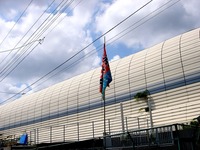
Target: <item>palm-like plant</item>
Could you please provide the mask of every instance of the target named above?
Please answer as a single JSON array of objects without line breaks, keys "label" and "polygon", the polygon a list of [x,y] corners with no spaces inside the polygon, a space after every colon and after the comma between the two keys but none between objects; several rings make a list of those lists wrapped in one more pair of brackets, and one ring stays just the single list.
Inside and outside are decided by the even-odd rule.
[{"label": "palm-like plant", "polygon": [[134,94],[134,99],[138,100],[137,101],[141,99],[145,99],[146,100],[148,98],[149,92],[150,91],[146,90],[142,92],[138,92],[135,96]]}]

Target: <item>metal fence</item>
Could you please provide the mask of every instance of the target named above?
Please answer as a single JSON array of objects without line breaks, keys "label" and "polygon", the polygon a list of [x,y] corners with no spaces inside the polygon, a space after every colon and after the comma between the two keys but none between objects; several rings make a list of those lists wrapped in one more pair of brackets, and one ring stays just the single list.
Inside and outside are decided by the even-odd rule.
[{"label": "metal fence", "polygon": [[117,149],[121,148],[125,149],[128,148],[132,148],[150,146],[158,146],[174,145],[174,140],[173,131],[177,130],[176,129],[175,125],[168,125],[170,126],[165,126],[153,128],[137,130],[133,131],[130,130],[123,133],[115,133],[107,134],[105,139],[104,137],[104,145],[106,145],[107,149]]},{"label": "metal fence", "polygon": [[[63,142],[67,142],[82,141],[87,139],[98,138],[102,138],[103,136],[104,129],[104,125],[103,121],[95,121],[86,123],[81,123],[77,122],[76,124],[68,124],[56,126],[50,126],[38,128],[28,131],[27,132],[29,136],[29,143],[30,145],[42,143],[48,143]],[[124,131],[138,129],[142,129],[147,128],[149,127],[148,120],[144,118],[131,118],[126,117],[123,122],[122,120],[121,122],[121,118],[115,118],[107,119],[106,122],[106,133],[111,133],[120,131]],[[122,126],[122,122],[124,123]]]},{"label": "metal fence", "polygon": [[[76,141],[80,141],[78,145],[84,142],[101,141],[100,148],[98,144],[98,146],[101,150],[103,148],[115,150],[122,149],[143,149],[151,147],[156,147],[161,149],[163,148],[170,147],[178,150],[182,149],[187,150],[195,149],[199,149],[200,147],[197,148],[196,142],[198,144],[200,133],[200,126],[195,126],[180,124],[175,124],[166,126],[162,126],[153,128],[149,128],[133,130],[130,129],[125,131],[116,131],[110,132],[111,130],[109,128],[103,138],[102,132],[100,138],[96,138],[96,125],[100,126],[93,121],[90,127],[85,124],[81,125],[78,123],[74,126],[69,126],[65,125],[61,126],[52,126],[45,128],[40,128],[30,131],[29,136],[29,144],[33,145],[38,144],[44,143],[48,143],[47,146],[37,147],[40,148],[47,149],[50,147],[54,148],[57,147],[61,147],[65,148],[70,146],[76,148],[77,148]],[[13,142],[13,139],[11,139],[3,142],[4,145]],[[94,143],[90,144],[91,148],[94,146]],[[82,134],[80,131],[86,129]],[[49,145],[49,143],[53,143],[53,146]],[[85,140],[82,138],[88,138]],[[76,132],[76,134],[72,133]],[[86,135],[83,134],[86,133]]]}]

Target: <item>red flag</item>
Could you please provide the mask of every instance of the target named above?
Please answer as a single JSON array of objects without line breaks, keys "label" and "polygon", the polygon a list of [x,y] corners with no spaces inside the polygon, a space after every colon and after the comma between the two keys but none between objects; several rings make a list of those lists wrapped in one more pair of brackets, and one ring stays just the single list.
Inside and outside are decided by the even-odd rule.
[{"label": "red flag", "polygon": [[100,80],[100,88],[99,90],[101,94],[102,92],[102,96],[105,101],[105,90],[108,85],[109,87],[109,83],[113,80],[112,79],[111,73],[108,60],[106,52],[106,47],[104,42],[104,50],[102,60],[102,66]]}]

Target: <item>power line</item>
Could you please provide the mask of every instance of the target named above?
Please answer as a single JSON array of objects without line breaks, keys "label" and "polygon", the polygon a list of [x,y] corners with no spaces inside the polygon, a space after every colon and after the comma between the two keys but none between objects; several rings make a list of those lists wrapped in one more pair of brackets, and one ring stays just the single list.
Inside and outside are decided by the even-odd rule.
[{"label": "power line", "polygon": [[[4,39],[1,43],[2,44],[7,37],[11,32],[15,26],[24,14],[28,8],[31,4],[33,0],[30,1],[30,2],[24,11],[18,19],[17,21],[12,28],[8,33]],[[4,57],[0,63],[0,66],[2,64],[11,53],[13,51],[9,51],[11,52],[6,56]],[[17,45],[16,44],[16,46],[17,46]],[[15,48],[15,47],[14,46],[14,48]]]},{"label": "power line", "polygon": [[[49,14],[49,15],[38,28],[29,38],[25,43],[28,41],[32,40],[30,39],[38,38],[47,30],[60,15],[59,11],[63,9],[64,7],[65,9],[69,7],[70,5],[74,0],[70,0],[72,1],[70,3],[66,3],[69,1],[64,1],[64,0],[51,12],[59,15],[55,16],[57,17],[53,17],[56,15],[53,15]],[[6,67],[5,66],[2,72],[0,73],[4,75],[3,79],[9,75],[14,69],[11,69],[11,67],[15,64],[19,64],[18,65],[20,64],[16,62],[18,61],[18,60],[20,61],[20,63],[23,61],[21,61],[19,60],[28,50],[32,45],[30,45],[28,49],[26,46],[26,50],[23,49],[21,53],[23,54],[19,55],[14,58],[13,59]],[[49,5],[49,6],[37,20],[26,33],[20,41],[21,41],[30,30],[38,21],[44,14],[45,13],[47,9],[49,9],[51,5],[52,5],[54,1]],[[27,54],[26,56],[23,57],[25,57],[29,56]],[[12,68],[16,68],[16,65],[15,66]],[[16,52],[15,56],[17,54]],[[23,60],[25,59],[23,58],[22,58]],[[5,73],[8,72],[7,74]],[[10,72],[9,70],[10,68]]]},{"label": "power line", "polygon": [[[118,34],[117,34],[108,40],[112,42],[109,43],[112,43],[119,39],[123,37],[137,28],[149,21],[163,12],[173,6],[177,3],[181,1],[179,0],[178,0],[174,2],[168,6],[166,8],[164,8],[164,7],[168,4],[174,0],[171,0],[167,2],[161,6],[157,9],[153,11],[138,21],[130,26],[123,30]],[[165,9],[162,10],[153,16],[149,18],[148,17],[150,16],[161,9],[163,8]],[[134,27],[134,25],[136,25],[137,23],[138,25]],[[147,20],[143,20],[145,19],[147,18]],[[115,37],[119,36],[118,37],[118,38]],[[142,21],[144,22],[141,22]],[[132,27],[134,28],[131,28]],[[126,31],[128,32],[125,32]],[[111,41],[112,40],[114,41]]]},{"label": "power line", "polygon": [[[29,32],[36,24],[45,13],[52,5],[53,4],[55,0],[53,1],[52,2],[44,12],[43,10],[43,12],[35,22],[26,32],[23,36],[14,47],[15,48],[25,37]],[[0,74],[3,74],[1,73],[5,72],[6,69],[14,63],[14,59],[18,56],[16,56],[17,54],[20,50],[18,50],[14,55],[12,59],[9,59],[11,60],[7,62],[7,66],[6,64],[2,70],[1,70]],[[28,40],[26,40],[25,45],[29,40],[30,38],[30,36]],[[5,57],[7,57],[12,53],[10,53]],[[19,56],[18,57],[19,59]]]},{"label": "power line", "polygon": [[[110,29],[104,33],[94,40],[89,44],[82,49],[66,60],[62,63],[46,74],[34,82],[24,89],[19,92],[20,93],[24,92],[27,89],[41,80],[56,70],[72,59],[75,57],[87,48],[100,39],[110,32],[118,26],[124,22],[132,16],[138,12],[152,2],[154,0],[151,0],[145,4],[141,7],[132,13],[124,19]],[[1,104],[15,97],[16,95],[13,96],[4,101],[0,103]]]},{"label": "power line", "polygon": [[[48,18],[45,20],[42,25],[40,25],[40,26],[41,27],[37,28],[41,30],[36,34],[35,35],[33,34],[31,34],[35,36],[33,38],[37,36],[38,37],[40,37],[56,20],[61,14],[62,13],[57,13],[61,11],[61,12],[65,11],[72,3],[75,0],[71,0],[68,4],[66,1],[63,5],[62,2],[59,4],[55,10],[58,15],[55,17],[50,14],[49,16],[53,19],[49,19],[49,20],[48,22],[45,22]],[[5,68],[8,73],[3,77],[2,76],[2,80],[0,81],[3,81],[16,67],[20,64],[16,62],[19,60],[21,62],[19,63],[23,62],[18,59],[21,57],[23,57],[21,56],[25,54],[25,52],[31,47],[27,48],[19,57],[18,55],[17,61],[16,59],[10,66]],[[11,65],[15,63],[16,64],[18,64],[14,66],[12,70],[11,68],[12,67]],[[22,58],[23,61],[25,57],[26,57],[30,54],[29,52],[28,55],[25,55],[24,58]],[[4,75],[6,73],[5,70],[3,74]],[[46,24],[43,26],[42,26],[44,23]],[[11,70],[8,72],[8,71],[10,68]],[[35,33],[37,31],[33,32]],[[58,8],[60,9],[57,9]]]},{"label": "power line", "polygon": [[[107,41],[111,41],[111,42],[106,45],[108,46],[112,43],[120,38],[121,38],[129,33],[131,33],[129,32],[137,28],[148,21],[161,13],[170,7],[174,5],[178,2],[181,0],[179,0],[175,2],[169,6],[168,6],[153,16],[141,23],[137,26],[132,29],[127,31],[126,33],[115,39],[114,38],[116,37],[125,31],[130,28],[134,25],[138,23],[144,19],[145,19],[149,16],[156,12],[162,8],[170,2],[173,0],[169,1],[154,11],[144,17],[135,23],[119,33],[114,36]],[[51,78],[64,70],[68,69],[77,63],[81,61],[80,60],[86,57],[88,57],[94,53],[92,52],[96,49],[93,50],[88,53],[88,54],[77,61],[72,63],[72,64],[56,73],[44,81],[38,85],[35,87],[37,87],[46,81],[50,78]],[[113,41],[110,40],[114,39]],[[99,47],[102,46],[101,44]],[[98,51],[101,49],[96,50]],[[95,52],[96,54],[96,51]]]},{"label": "power line", "polygon": [[[19,17],[15,23],[9,31],[0,44],[0,48],[1,46],[4,42],[8,36],[12,31],[21,18],[29,7],[33,1],[34,0],[31,0],[25,9]],[[5,59],[1,60],[4,61],[4,60]],[[2,63],[1,61],[0,65]]]},{"label": "power line", "polygon": [[1,51],[0,52],[1,53],[3,53],[17,50],[25,47],[29,45],[38,41],[39,42],[40,42],[44,39],[38,39],[40,40],[35,40],[31,42],[21,46],[14,48]]},{"label": "power line", "polygon": [[[9,92],[0,91],[0,93],[5,94],[14,94],[12,95],[16,94],[20,94],[19,93],[15,93]],[[22,94],[23,94],[23,93],[22,92]]]},{"label": "power line", "polygon": [[39,44],[37,44],[31,49],[32,50],[28,52],[24,58],[23,58],[17,63],[16,64],[13,69],[8,72],[6,76],[3,77],[0,81],[1,82],[15,69],[28,55],[40,44],[42,44],[42,42],[44,39],[44,37],[42,41],[41,39],[38,43]]},{"label": "power line", "polygon": [[[38,31],[42,33],[38,33],[35,35],[33,34],[31,34],[35,36],[33,38],[37,36],[38,37],[40,37],[53,23],[54,22],[56,21],[61,14],[62,13],[58,13],[61,9],[61,12],[66,11],[67,8],[71,5],[74,0],[71,0],[68,4],[66,1],[63,5],[62,2],[58,5],[56,9],[55,9],[57,12],[58,15],[56,17],[52,17],[53,19],[51,21],[45,22],[48,18],[42,23],[46,23],[43,27],[41,24],[39,28],[42,27],[42,29],[39,29],[42,31]],[[24,51],[23,54],[22,53],[19,57],[18,55],[17,61],[16,59],[9,67],[7,67],[3,70],[4,72],[2,76],[7,72],[4,71],[6,68],[8,73],[4,76],[1,81],[3,81],[16,67],[20,64],[16,62],[20,59],[19,58],[31,47],[27,48],[28,49]],[[12,70],[11,68],[12,67],[11,65],[15,63],[16,64],[18,64],[14,66]],[[31,53],[27,53],[29,54],[28,55],[24,56],[25,57],[21,59],[24,60],[24,58],[28,56]],[[75,8],[80,2],[74,7]],[[11,70],[9,72],[8,71],[10,68]],[[50,14],[49,16],[51,17],[52,15]],[[60,8],[59,11],[57,8]],[[36,32],[35,30],[34,34]],[[20,63],[22,62],[21,60]],[[39,34],[38,36],[37,34]]]},{"label": "power line", "polygon": [[[178,2],[178,1],[174,3],[163,10],[149,19],[146,21],[140,24],[141,25],[148,21],[162,12],[172,6],[176,3]],[[75,61],[74,63],[69,66],[68,67],[63,69],[52,76],[50,77],[46,80],[44,81],[46,81],[50,78],[54,76],[62,71],[66,69],[68,69],[76,63]],[[157,11],[156,9],[155,11],[154,11],[143,18],[141,20],[147,17],[148,16],[149,16],[153,13]],[[121,35],[120,37],[119,37],[110,43],[106,44],[108,45],[112,43],[118,39],[122,37]],[[159,9],[166,5],[168,2],[167,3],[160,7]],[[124,32],[127,28],[121,32],[120,33]],[[134,28],[134,29],[140,26],[138,24],[138,26]],[[43,82],[38,85],[38,86],[42,84],[43,83],[45,82]],[[126,32],[123,36],[127,34]],[[77,62],[78,62],[81,60],[79,59]],[[111,39],[113,38],[109,39],[109,42]],[[93,50],[90,52],[89,52],[90,54]],[[88,54],[85,55],[90,56]],[[129,28],[132,26],[127,27]],[[118,35],[113,36],[115,37]],[[138,20],[137,24],[139,22]]]},{"label": "power line", "polygon": [[[35,25],[44,14],[51,6],[55,0],[53,1],[52,2],[44,12],[43,10],[43,12],[40,16],[35,22],[26,32],[23,36],[14,47],[13,49],[15,49],[17,46],[25,37],[29,32]],[[20,48],[14,55],[14,56],[11,60],[10,58],[10,62],[9,60],[1,71],[0,74],[2,74],[9,66],[13,64],[13,62],[16,57],[15,57],[20,50]],[[4,60],[12,53],[10,52],[5,58]],[[24,43],[25,46],[26,44],[28,41],[28,40]]]},{"label": "power line", "polygon": [[[46,37],[60,24],[65,18],[67,15],[66,15],[53,27],[52,28],[45,36]],[[74,10],[82,1],[81,0],[71,9],[72,10],[68,12],[69,15],[73,9]]]},{"label": "power line", "polygon": [[[164,7],[169,4],[169,3],[173,1],[174,0],[171,0],[167,2],[161,6],[157,9],[153,11],[130,26],[123,30],[119,33],[115,35],[109,39],[107,41],[107,46],[109,46],[116,41],[121,38],[128,34],[134,30],[150,20],[158,15],[171,7],[180,1],[180,0],[177,1],[171,4],[165,8]],[[103,44],[102,44],[97,47],[97,48],[92,50],[81,58],[71,64],[70,65],[55,73],[42,82],[33,88],[35,88],[39,86],[51,78],[57,76],[55,75],[59,74],[65,70],[66,70],[72,67],[77,64],[81,61],[82,61],[82,59],[86,58],[92,55],[98,51],[102,49]],[[157,12],[158,13],[153,16],[149,18],[148,17],[155,13]],[[162,10],[160,12],[160,9],[164,9]],[[143,19],[148,19],[146,20]],[[144,22],[141,22],[142,21]],[[138,24],[140,25],[137,25]],[[138,26],[135,26],[136,25]],[[132,28],[133,27],[135,28]],[[126,31],[128,32],[125,32]],[[122,34],[123,33],[125,34]]]}]

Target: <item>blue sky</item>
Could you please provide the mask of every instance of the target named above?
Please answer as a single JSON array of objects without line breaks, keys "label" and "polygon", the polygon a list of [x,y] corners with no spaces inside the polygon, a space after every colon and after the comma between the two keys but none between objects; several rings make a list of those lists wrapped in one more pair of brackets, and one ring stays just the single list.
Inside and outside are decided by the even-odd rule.
[{"label": "blue sky", "polygon": [[[7,0],[5,1],[0,1],[0,69],[0,101],[4,101],[13,95],[9,93],[17,93],[27,87],[26,93],[31,93],[42,89],[59,82],[95,68],[99,67],[101,62],[103,37],[88,47],[86,46],[106,32],[121,21],[144,5],[149,0],[90,0],[84,1],[80,0],[74,1],[68,1],[54,0],[17,0]],[[152,46],[172,37],[193,29],[200,27],[200,22],[199,18],[200,10],[199,8],[200,4],[200,0],[186,0],[182,1],[172,0],[155,0],[133,15],[106,35],[107,53],[110,61],[122,58]],[[58,73],[54,78],[44,78],[37,84],[31,85],[33,83],[81,50],[84,50],[75,57],[57,69]],[[3,52],[3,51],[12,49],[23,46],[21,48],[13,51]],[[39,40],[45,38],[41,44],[38,44]],[[94,53],[88,57],[88,52]],[[52,5],[48,8],[51,3]],[[76,63],[76,65],[71,64]]]}]

